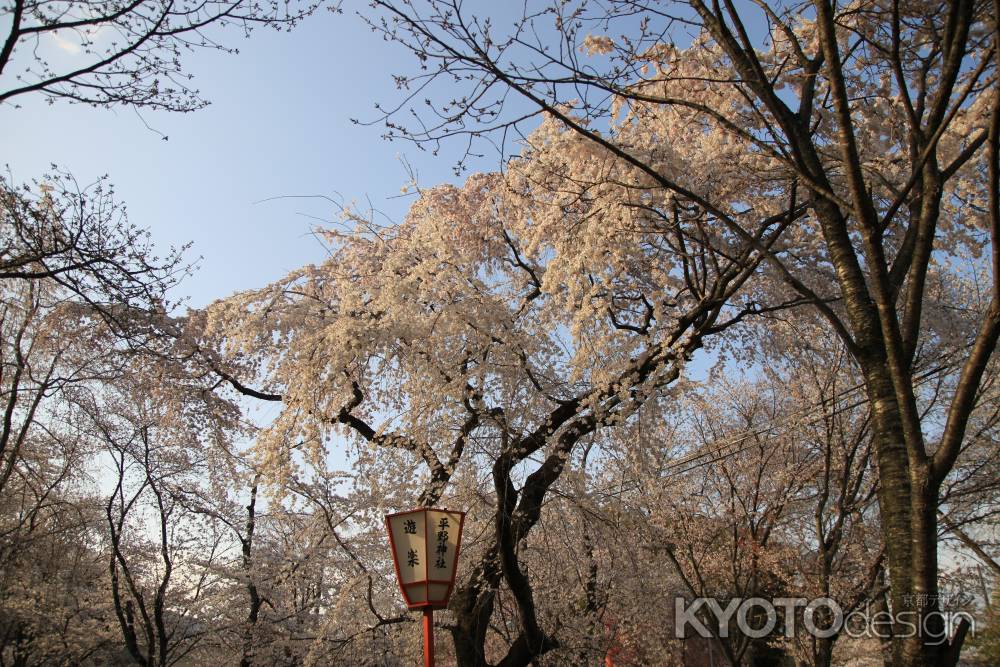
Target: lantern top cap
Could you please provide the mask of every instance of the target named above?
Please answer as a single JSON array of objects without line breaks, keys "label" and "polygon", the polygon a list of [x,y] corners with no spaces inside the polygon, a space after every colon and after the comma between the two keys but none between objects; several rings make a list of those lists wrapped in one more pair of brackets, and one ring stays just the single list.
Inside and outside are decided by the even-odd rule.
[{"label": "lantern top cap", "polygon": [[453,510],[446,507],[417,507],[410,509],[386,514],[385,517],[388,518],[406,514],[427,511],[442,512],[465,516],[466,512],[458,510]]}]

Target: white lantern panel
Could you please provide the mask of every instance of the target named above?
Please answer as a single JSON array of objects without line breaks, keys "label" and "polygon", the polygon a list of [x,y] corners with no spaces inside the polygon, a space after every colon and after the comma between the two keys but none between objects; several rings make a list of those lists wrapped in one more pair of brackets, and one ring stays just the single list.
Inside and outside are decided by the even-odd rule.
[{"label": "white lantern panel", "polygon": [[[425,560],[429,557],[426,542],[425,512],[411,512],[388,517],[400,580],[403,585],[416,581],[424,581],[427,575],[428,569]],[[416,587],[407,589],[412,594]]]},{"label": "white lantern panel", "polygon": [[[428,523],[427,564],[427,576],[429,581],[449,581],[453,580],[457,556],[462,520],[462,514],[436,510],[427,510],[426,515]],[[447,593],[442,593],[440,600]]]}]

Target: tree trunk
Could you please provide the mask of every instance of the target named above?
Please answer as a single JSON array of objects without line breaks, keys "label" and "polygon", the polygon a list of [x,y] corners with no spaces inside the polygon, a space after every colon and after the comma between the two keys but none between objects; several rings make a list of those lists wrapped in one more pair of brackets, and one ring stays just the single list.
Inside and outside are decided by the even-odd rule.
[{"label": "tree trunk", "polygon": [[487,551],[481,559],[466,584],[456,588],[449,606],[455,613],[456,622],[451,628],[452,639],[458,664],[464,667],[488,667],[485,655],[485,639],[494,606],[496,591],[501,579],[501,574],[498,563],[496,548]]}]

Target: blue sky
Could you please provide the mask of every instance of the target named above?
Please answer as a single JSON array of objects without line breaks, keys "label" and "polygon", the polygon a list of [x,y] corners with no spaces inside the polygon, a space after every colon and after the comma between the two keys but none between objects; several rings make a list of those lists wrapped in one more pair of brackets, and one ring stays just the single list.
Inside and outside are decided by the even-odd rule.
[{"label": "blue sky", "polygon": [[[176,296],[187,295],[196,307],[239,290],[260,286],[308,262],[320,261],[325,252],[310,235],[316,219],[334,216],[333,207],[321,199],[264,199],[305,195],[322,195],[364,202],[366,196],[378,208],[400,220],[410,199],[398,197],[408,177],[399,157],[403,156],[417,169],[422,186],[453,179],[453,157],[443,155],[436,158],[410,144],[381,140],[382,127],[354,125],[350,118],[374,119],[374,102],[398,99],[390,74],[411,67],[411,54],[371,33],[357,16],[320,11],[290,33],[259,29],[248,40],[232,30],[225,42],[240,49],[238,56],[206,51],[187,55],[184,69],[196,76],[194,84],[212,104],[206,109],[186,114],[136,112],[130,108],[100,109],[57,102],[51,106],[37,95],[16,99],[21,108],[0,105],[0,164],[7,164],[16,182],[39,178],[53,162],[73,173],[82,184],[107,174],[128,209],[130,221],[151,230],[158,247],[194,242],[190,257],[204,256],[199,272],[183,284]],[[496,166],[496,156],[477,166],[482,169]],[[166,141],[144,123],[170,138]]]},{"label": "blue sky", "polygon": [[[399,221],[412,198],[399,196],[409,177],[401,161],[402,156],[416,169],[422,186],[457,180],[452,170],[455,158],[443,155],[436,158],[410,144],[382,140],[383,127],[355,125],[350,118],[374,119],[374,104],[399,98],[390,74],[411,66],[411,54],[371,33],[357,16],[320,11],[290,33],[259,29],[248,39],[233,31],[224,42],[241,50],[236,56],[217,52],[188,53],[184,70],[195,75],[194,84],[212,105],[188,114],[142,112],[141,118],[132,108],[103,109],[57,102],[50,105],[40,95],[17,98],[18,107],[0,105],[0,165],[6,164],[16,183],[42,177],[54,162],[85,184],[106,174],[115,187],[117,198],[127,205],[130,222],[149,229],[158,248],[193,242],[189,258],[203,257],[199,270],[175,291],[174,298],[187,297],[194,308],[241,290],[259,287],[304,264],[323,260],[324,249],[310,234],[320,218],[332,219],[336,209],[323,199],[302,199],[301,195],[318,195],[373,205]],[[265,423],[281,408],[272,404],[256,404],[256,418]],[[494,155],[478,166],[486,170],[498,164]],[[344,449],[337,449],[336,463],[347,466]]]}]

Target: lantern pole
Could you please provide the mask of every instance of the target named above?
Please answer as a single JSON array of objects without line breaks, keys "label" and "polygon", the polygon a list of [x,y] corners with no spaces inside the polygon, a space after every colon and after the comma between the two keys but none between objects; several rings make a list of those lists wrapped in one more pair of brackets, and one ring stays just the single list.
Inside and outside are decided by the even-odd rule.
[{"label": "lantern pole", "polygon": [[433,621],[433,611],[430,607],[423,610],[423,625],[424,647],[424,667],[435,667]]}]

